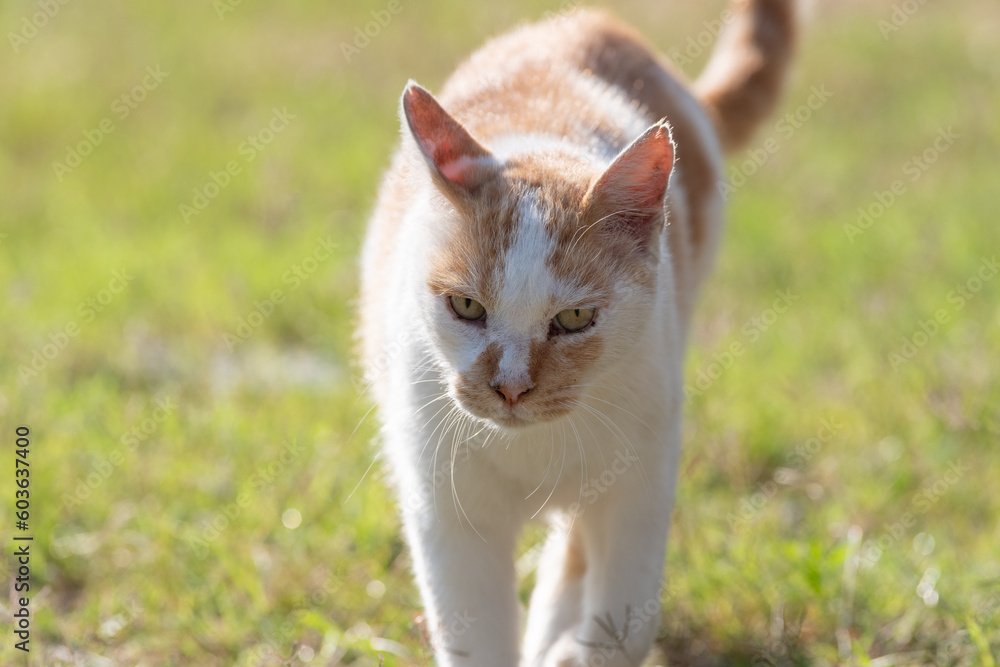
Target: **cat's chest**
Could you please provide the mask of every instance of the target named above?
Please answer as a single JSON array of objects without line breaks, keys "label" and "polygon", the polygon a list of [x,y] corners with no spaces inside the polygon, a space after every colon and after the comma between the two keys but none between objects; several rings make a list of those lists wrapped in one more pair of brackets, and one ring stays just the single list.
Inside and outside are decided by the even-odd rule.
[{"label": "cat's chest", "polygon": [[648,440],[625,423],[613,424],[606,419],[588,413],[573,415],[545,427],[503,439],[495,439],[480,447],[470,446],[468,473],[473,484],[478,475],[498,474],[505,477],[514,496],[509,501],[521,505],[529,517],[555,507],[581,507],[594,489],[602,489],[619,480],[634,477],[637,481],[641,478],[642,460],[648,457]]}]

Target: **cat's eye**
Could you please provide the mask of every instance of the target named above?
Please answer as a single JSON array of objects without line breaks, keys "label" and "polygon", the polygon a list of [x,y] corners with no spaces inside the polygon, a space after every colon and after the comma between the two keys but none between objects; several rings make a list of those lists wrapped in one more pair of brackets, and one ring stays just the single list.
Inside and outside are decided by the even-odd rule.
[{"label": "cat's eye", "polygon": [[558,326],[567,332],[577,332],[583,330],[594,321],[595,310],[591,308],[578,308],[576,309],[569,309],[562,311],[557,314],[555,319]]},{"label": "cat's eye", "polygon": [[486,313],[484,306],[476,300],[467,297],[457,296],[450,296],[450,302],[451,306],[454,311],[460,318],[473,321],[482,319]]}]

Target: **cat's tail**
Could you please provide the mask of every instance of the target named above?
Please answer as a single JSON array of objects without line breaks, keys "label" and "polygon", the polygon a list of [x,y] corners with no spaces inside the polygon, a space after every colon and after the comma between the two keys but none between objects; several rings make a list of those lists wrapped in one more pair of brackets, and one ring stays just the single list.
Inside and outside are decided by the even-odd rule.
[{"label": "cat's tail", "polygon": [[770,114],[777,102],[784,85],[796,39],[797,26],[795,0],[738,0],[730,10],[731,14],[706,67],[694,85],[695,93],[711,116],[724,151],[729,152],[739,149],[749,141],[758,125]]}]

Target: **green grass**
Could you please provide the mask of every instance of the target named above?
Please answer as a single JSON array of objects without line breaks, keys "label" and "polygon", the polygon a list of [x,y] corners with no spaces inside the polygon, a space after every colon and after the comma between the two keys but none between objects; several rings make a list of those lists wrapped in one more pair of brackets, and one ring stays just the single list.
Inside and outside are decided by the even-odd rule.
[{"label": "green grass", "polygon": [[[418,625],[419,604],[393,503],[369,442],[375,430],[352,363],[352,301],[357,285],[355,258],[379,177],[397,136],[396,98],[410,76],[435,89],[462,56],[495,31],[560,6],[522,0],[499,7],[411,2],[348,64],[340,47],[385,3],[241,3],[221,19],[211,3],[69,3],[0,67],[0,322],[0,440],[13,458],[14,428],[31,427],[32,651],[27,658],[12,647],[10,598],[1,603],[0,664],[276,665],[299,650],[299,661],[365,666],[431,663]],[[688,385],[703,371],[718,377],[687,403],[683,468],[669,551],[660,662],[681,665],[834,664],[991,665],[1000,648],[1000,357],[1000,279],[984,280],[969,298],[951,298],[996,250],[996,153],[1000,140],[999,8],[988,0],[926,4],[885,40],[876,22],[892,16],[892,3],[819,3],[781,113],[794,112],[820,84],[834,95],[788,138],[769,124],[754,145],[775,134],[779,148],[731,198],[730,222],[713,277],[701,296],[687,368]],[[629,0],[619,10],[666,50],[699,31],[722,7]],[[1,577],[14,577],[12,461],[4,465]],[[52,166],[107,117],[115,129],[61,180]],[[179,209],[232,160],[240,170],[188,224]],[[844,230],[898,178],[906,191],[859,236]],[[906,166],[947,126],[960,135],[915,182]],[[158,65],[168,74],[124,118],[113,104]],[[239,147],[268,124],[277,107],[295,116],[258,151]],[[940,310],[947,319],[902,365],[893,356]],[[0,7],[2,32],[15,32],[38,5],[19,0]],[[782,314],[768,313],[778,289],[798,297]],[[743,350],[724,370],[710,365],[736,342]]]}]

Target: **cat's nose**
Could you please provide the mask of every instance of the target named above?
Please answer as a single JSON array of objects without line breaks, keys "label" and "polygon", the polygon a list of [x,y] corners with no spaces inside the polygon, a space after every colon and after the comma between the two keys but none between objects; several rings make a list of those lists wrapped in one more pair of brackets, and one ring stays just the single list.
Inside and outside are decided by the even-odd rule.
[{"label": "cat's nose", "polygon": [[534,385],[529,383],[505,383],[492,385],[493,390],[512,407],[516,405],[524,395],[534,388]]}]

